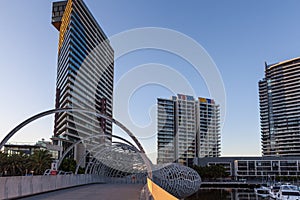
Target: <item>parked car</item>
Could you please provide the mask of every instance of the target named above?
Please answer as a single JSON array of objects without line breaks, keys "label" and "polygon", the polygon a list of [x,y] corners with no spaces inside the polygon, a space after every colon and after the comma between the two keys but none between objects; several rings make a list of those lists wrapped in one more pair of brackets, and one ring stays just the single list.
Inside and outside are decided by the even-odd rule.
[{"label": "parked car", "polygon": [[57,175],[58,173],[58,171],[56,170],[47,169],[47,171],[46,169],[43,175]]}]

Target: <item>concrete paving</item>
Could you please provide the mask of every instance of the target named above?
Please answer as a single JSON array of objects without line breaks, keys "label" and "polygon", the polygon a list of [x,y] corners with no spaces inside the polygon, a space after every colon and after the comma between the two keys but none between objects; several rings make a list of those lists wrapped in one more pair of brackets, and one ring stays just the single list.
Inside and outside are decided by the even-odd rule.
[{"label": "concrete paving", "polygon": [[134,184],[91,184],[93,185],[88,185],[77,187],[51,192],[46,193],[25,198],[21,198],[24,200],[54,200],[52,199],[59,200],[61,199],[66,200],[72,200],[76,199],[85,200],[97,200],[101,199],[106,200],[139,200],[140,193],[144,185]]}]

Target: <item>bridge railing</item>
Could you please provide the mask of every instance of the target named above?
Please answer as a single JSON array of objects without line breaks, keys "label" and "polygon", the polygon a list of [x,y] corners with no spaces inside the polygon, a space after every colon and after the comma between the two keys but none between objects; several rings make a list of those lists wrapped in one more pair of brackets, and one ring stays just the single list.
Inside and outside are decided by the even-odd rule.
[{"label": "bridge railing", "polygon": [[0,199],[18,198],[30,195],[46,192],[52,191],[65,188],[94,183],[104,183],[104,178],[98,175],[84,174],[80,174],[78,175],[68,175],[46,176],[27,176],[5,177],[0,177]]}]

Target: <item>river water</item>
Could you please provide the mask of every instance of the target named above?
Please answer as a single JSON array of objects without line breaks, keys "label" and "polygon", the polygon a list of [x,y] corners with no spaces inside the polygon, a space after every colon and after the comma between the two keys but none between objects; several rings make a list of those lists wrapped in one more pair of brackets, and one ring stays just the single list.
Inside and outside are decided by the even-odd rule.
[{"label": "river water", "polygon": [[207,188],[203,189],[200,189],[198,192],[191,196],[187,198],[184,199],[187,200],[235,200],[268,200],[272,198],[266,198],[260,197],[255,194],[254,189],[240,188],[228,188],[212,189]]}]

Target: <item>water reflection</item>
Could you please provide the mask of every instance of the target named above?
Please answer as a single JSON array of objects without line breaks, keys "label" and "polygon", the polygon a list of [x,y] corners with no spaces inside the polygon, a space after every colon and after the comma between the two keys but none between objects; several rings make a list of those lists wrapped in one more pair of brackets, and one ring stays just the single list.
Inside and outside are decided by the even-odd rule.
[{"label": "water reflection", "polygon": [[198,192],[191,196],[185,199],[186,200],[212,200],[268,200],[272,198],[264,198],[256,195],[254,191],[254,189],[240,188],[228,188],[212,189],[206,188],[204,189],[200,189]]}]

